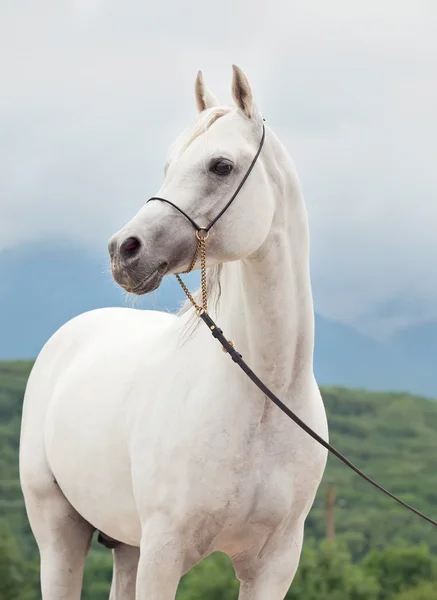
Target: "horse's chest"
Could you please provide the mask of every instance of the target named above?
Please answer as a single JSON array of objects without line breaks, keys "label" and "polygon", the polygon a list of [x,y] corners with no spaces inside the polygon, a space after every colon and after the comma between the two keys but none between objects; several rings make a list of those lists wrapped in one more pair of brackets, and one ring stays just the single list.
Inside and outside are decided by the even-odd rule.
[{"label": "horse's chest", "polygon": [[[173,510],[178,521],[183,524],[184,529],[200,556],[214,549],[220,549],[232,555],[259,543],[289,519],[297,519],[304,513],[315,491],[323,469],[325,457],[309,437],[295,429],[290,432],[290,428],[261,422],[253,417],[253,408],[240,401],[239,410],[214,414],[189,435],[190,443],[182,444],[179,452],[173,454],[173,460],[167,464],[175,478]],[[168,502],[168,494],[162,498]]]},{"label": "horse's chest", "polygon": [[217,460],[207,468],[199,470],[195,469],[188,477],[190,493],[179,506],[178,521],[182,523],[188,543],[200,557],[214,550],[221,550],[232,556],[263,542],[287,517],[290,513],[293,500],[292,486],[292,478],[288,472],[278,466],[269,470],[264,462],[253,456],[248,456],[239,460]]},{"label": "horse's chest", "polygon": [[213,398],[208,402],[191,410],[190,404],[178,401],[172,409],[173,416],[163,427],[160,414],[153,415],[149,413],[148,432],[145,440],[141,430],[136,456],[138,467],[136,479],[153,491],[152,498],[148,492],[144,497],[151,510],[163,504],[172,506],[181,518],[186,518],[186,514],[213,514],[219,522],[253,521],[260,520],[268,522],[282,518],[292,503],[293,481],[302,477],[298,468],[299,459],[294,445],[290,447],[290,435],[286,435],[283,444],[280,434],[272,434],[269,423],[262,423],[263,405],[257,410],[257,398],[253,400],[242,397],[244,390],[234,390],[231,398]]}]

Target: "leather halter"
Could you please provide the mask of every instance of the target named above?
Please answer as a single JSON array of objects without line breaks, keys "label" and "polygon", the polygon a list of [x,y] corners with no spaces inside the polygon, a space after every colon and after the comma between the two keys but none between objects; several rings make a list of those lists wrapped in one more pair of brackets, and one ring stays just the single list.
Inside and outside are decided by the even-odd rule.
[{"label": "leather halter", "polygon": [[166,203],[170,205],[180,212],[193,226],[197,232],[203,231],[208,233],[213,226],[231,205],[237,196],[253,169],[261,152],[265,138],[265,127],[263,123],[262,135],[258,150],[253,159],[249,167],[240,183],[230,199],[224,207],[212,221],[206,226],[199,226],[193,219],[174,203],[162,197],[151,197],[147,202],[158,200]]},{"label": "leather halter", "polygon": [[245,175],[229,201],[214,219],[205,227],[200,226],[180,208],[165,198],[155,197],[150,198],[147,202],[154,200],[159,200],[172,206],[187,218],[196,230],[197,246],[196,251],[189,267],[184,273],[190,272],[194,267],[200,252],[201,260],[202,306],[198,306],[193,297],[178,274],[176,276],[185,293],[195,308],[198,315],[221,345],[224,352],[229,354],[232,359],[261,391],[266,396],[306,433],[362,478],[374,487],[400,504],[424,520],[437,527],[437,522],[399,498],[372,479],[357,467],[339,451],[320,436],[286,405],[260,380],[243,359],[242,355],[234,348],[233,342],[225,337],[222,331],[211,318],[207,311],[206,264],[206,241],[213,226],[229,207],[235,199],[253,169],[262,149],[265,138],[265,128],[263,123],[262,138],[257,152]]}]

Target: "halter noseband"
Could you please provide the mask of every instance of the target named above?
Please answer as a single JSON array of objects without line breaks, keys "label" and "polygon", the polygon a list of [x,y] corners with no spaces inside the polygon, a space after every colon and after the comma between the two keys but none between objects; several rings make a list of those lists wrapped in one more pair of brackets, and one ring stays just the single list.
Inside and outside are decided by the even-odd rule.
[{"label": "halter noseband", "polygon": [[209,232],[211,229],[230,206],[237,196],[253,169],[261,152],[265,138],[265,127],[263,122],[262,137],[258,149],[249,167],[229,201],[213,220],[206,226],[200,226],[184,211],[174,203],[162,197],[151,197],[147,202],[158,200],[167,203],[181,213],[194,227],[197,240],[197,245],[195,253],[191,262],[187,270],[182,273],[187,273],[191,272],[195,265],[200,252],[201,265],[202,307],[198,306],[190,292],[178,273],[176,276],[185,293],[195,308],[199,315],[203,312],[207,313],[207,295],[206,272],[206,241],[209,236]]}]

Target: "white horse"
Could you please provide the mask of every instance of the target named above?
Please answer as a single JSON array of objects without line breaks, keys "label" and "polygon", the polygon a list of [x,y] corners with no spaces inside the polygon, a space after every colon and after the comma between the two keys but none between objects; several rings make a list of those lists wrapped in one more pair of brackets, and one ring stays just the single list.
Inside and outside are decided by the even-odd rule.
[{"label": "white horse", "polygon": [[[92,534],[97,529],[120,543],[114,551],[114,573],[111,600],[173,600],[182,575],[211,552],[222,551],[231,557],[240,585],[239,600],[282,600],[298,568],[305,522],[326,466],[326,451],[282,414],[227,356],[189,305],[177,315],[123,308],[109,308],[86,313],[65,324],[44,346],[29,378],[24,401],[20,455],[21,482],[30,523],[40,551],[42,600],[79,600],[84,565]],[[309,238],[306,212],[297,175],[288,154],[269,128],[261,154],[234,202],[211,230],[207,258],[210,313],[256,373],[289,406],[326,440],[328,435],[325,411],[313,373],[314,318],[309,269]],[[179,139],[169,159],[160,193],[203,225],[215,217],[238,186],[259,147],[264,124],[245,74],[236,66],[233,70],[233,108],[219,105],[198,74],[195,90],[199,115]],[[141,294],[157,288],[165,274],[180,273],[189,267],[197,245],[192,224],[172,206],[159,201],[147,203],[110,241],[113,276],[125,289]]]}]

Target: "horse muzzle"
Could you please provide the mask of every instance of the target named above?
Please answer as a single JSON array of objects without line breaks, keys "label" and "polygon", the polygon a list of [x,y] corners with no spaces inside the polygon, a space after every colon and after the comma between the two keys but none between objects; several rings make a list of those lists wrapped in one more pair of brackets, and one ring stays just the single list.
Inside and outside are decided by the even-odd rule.
[{"label": "horse muzzle", "polygon": [[112,275],[117,284],[121,286],[125,291],[138,295],[142,295],[157,289],[168,269],[168,262],[164,261],[152,262],[147,260],[144,244],[139,237],[133,236],[128,237],[119,243],[117,236],[113,236],[109,243],[108,248],[111,259],[111,269]]}]

